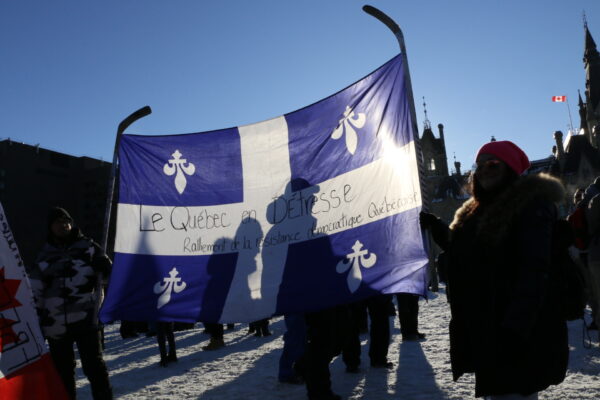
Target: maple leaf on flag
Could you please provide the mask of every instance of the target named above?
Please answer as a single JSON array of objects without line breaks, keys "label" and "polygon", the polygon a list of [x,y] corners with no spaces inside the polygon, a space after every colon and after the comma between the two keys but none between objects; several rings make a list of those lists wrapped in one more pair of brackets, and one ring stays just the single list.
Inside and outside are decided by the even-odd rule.
[{"label": "maple leaf on flag", "polygon": [[4,266],[0,270],[0,312],[8,309],[15,308],[22,305],[16,299],[16,294],[19,287],[21,281],[16,279],[5,279]]},{"label": "maple leaf on flag", "polygon": [[12,327],[16,322],[16,321],[10,319],[0,318],[0,353],[2,353],[5,346],[11,343],[18,343],[18,336],[14,331]]}]

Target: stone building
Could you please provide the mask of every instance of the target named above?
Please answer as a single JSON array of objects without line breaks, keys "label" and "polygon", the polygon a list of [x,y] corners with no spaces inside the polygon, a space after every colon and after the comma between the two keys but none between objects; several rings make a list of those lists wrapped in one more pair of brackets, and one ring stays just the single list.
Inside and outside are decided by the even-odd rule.
[{"label": "stone building", "polygon": [[585,95],[586,101],[583,103],[580,96],[579,101],[582,133],[595,148],[598,148],[598,136],[599,132],[594,136],[594,127],[598,125],[600,120],[600,55],[597,50],[596,44],[590,32],[586,21],[584,21],[584,33],[585,37],[583,62],[586,75],[585,90]]},{"label": "stone building", "polygon": [[77,157],[30,145],[7,140],[0,141],[0,199],[25,264],[33,263],[47,236],[47,212],[50,207],[59,206],[67,209],[83,232],[98,242],[102,240],[104,216],[107,193],[107,186],[111,168],[111,163],[87,157]]},{"label": "stone building", "polygon": [[585,85],[585,102],[579,93],[578,101],[580,121],[580,126],[578,132],[570,132],[565,136],[560,130],[554,133],[555,144],[552,150],[553,155],[545,159],[533,161],[530,172],[538,172],[545,171],[560,178],[566,186],[568,194],[567,203],[571,198],[576,189],[580,187],[587,187],[600,173],[600,55],[597,50],[595,42],[588,28],[587,22],[584,22],[584,51],[583,60],[586,78]]},{"label": "stone building", "polygon": [[[469,196],[465,189],[470,173],[462,174],[460,161],[454,161],[455,171],[449,174],[443,124],[438,124],[439,139],[435,137],[425,108],[425,115],[423,133],[419,140],[422,153],[424,167],[424,178],[425,184],[423,189],[429,201],[429,211],[448,223],[452,222],[455,212]],[[438,265],[435,261],[441,249],[430,239],[431,250],[429,254],[430,266]],[[429,285],[431,290],[438,291],[438,277],[433,269],[429,269]]]},{"label": "stone building", "polygon": [[430,202],[430,212],[438,216],[447,222],[451,222],[455,211],[468,197],[465,188],[468,178],[469,173],[463,174],[461,170],[461,166],[460,162],[454,161],[455,170],[451,175],[448,170],[448,164],[444,134],[444,126],[438,123],[439,138],[436,138],[433,132],[425,109],[425,115],[423,131],[420,142],[425,170],[425,180],[426,184],[424,189]]}]

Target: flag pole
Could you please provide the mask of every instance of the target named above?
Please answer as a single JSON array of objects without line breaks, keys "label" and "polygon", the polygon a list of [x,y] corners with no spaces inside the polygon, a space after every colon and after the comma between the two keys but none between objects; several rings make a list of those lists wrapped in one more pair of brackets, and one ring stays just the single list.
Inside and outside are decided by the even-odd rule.
[{"label": "flag pole", "polygon": [[[369,5],[361,7],[366,13],[372,16],[384,24],[392,31],[398,42],[403,62],[403,68],[411,119],[411,123],[414,134],[414,141],[417,158],[418,171],[421,195],[422,203],[422,210],[428,211],[430,207],[429,195],[426,190],[424,160],[421,149],[417,123],[411,79],[409,69],[406,47],[403,34],[397,23],[390,17],[379,9]],[[423,239],[425,250],[428,252],[430,276],[434,263],[433,250],[431,244],[430,232],[423,232]]]},{"label": "flag pole", "polygon": [[570,107],[568,99],[568,96],[566,96],[565,95],[566,101],[568,112],[570,123],[570,129],[573,135],[574,134],[575,134],[574,130],[571,116]]},{"label": "flag pole", "polygon": [[[103,234],[101,245],[102,250],[106,253],[108,253],[108,241],[111,213],[118,159],[118,151],[122,135],[127,128],[133,123],[139,119],[151,114],[152,110],[149,106],[144,106],[131,114],[120,122],[118,126],[113,153],[113,159],[108,183],[106,203],[104,219]],[[103,300],[103,277],[99,275],[96,290],[97,296],[94,312],[94,321],[96,321],[98,317],[98,313]],[[102,344],[104,343],[102,335]]]},{"label": "flag pole", "polygon": [[426,211],[429,209],[429,197],[425,190],[424,170],[424,166],[419,137],[418,136],[418,130],[414,100],[406,50],[403,34],[397,23],[387,15],[378,9],[370,5],[366,5],[361,9],[377,19],[388,27],[395,36],[399,44],[404,67],[404,76],[406,84],[411,120],[412,128],[415,135],[414,140],[417,156],[418,169],[421,193],[422,201],[422,209]]},{"label": "flag pole", "polygon": [[114,190],[117,164],[118,160],[118,151],[122,135],[127,128],[136,121],[152,113],[150,106],[144,106],[131,114],[119,123],[114,148],[110,175],[108,183],[107,197],[106,202],[103,231],[103,236],[101,244],[103,250],[107,251],[108,240],[110,220]]}]

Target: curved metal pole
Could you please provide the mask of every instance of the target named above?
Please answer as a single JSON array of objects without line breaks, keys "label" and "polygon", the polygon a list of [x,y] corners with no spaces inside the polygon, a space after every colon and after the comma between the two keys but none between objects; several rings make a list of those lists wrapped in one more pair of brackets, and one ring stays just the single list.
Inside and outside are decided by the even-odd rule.
[{"label": "curved metal pole", "polygon": [[[114,194],[115,179],[118,159],[118,150],[123,132],[133,123],[139,119],[151,114],[152,110],[149,106],[144,106],[131,114],[119,123],[118,127],[113,154],[113,159],[111,167],[111,171],[108,184],[104,221],[103,234],[101,245],[104,252],[109,253],[107,248],[108,242],[109,230],[113,196]],[[97,321],[99,310],[103,302],[104,296],[103,283],[104,285],[104,277],[99,273],[96,288],[97,298],[95,303],[93,320]],[[102,344],[104,347],[104,335],[102,329]]]},{"label": "curved metal pole", "polygon": [[[412,86],[409,69],[408,60],[403,34],[400,28],[396,22],[382,11],[370,5],[366,5],[361,9],[377,19],[388,27],[392,32],[396,38],[399,44],[404,67],[404,75],[410,112],[412,128],[415,136],[414,140],[417,157],[417,162],[422,204],[422,210],[428,211],[430,205],[429,196],[425,189],[426,189],[424,161],[420,144]],[[431,232],[422,232],[424,246],[429,258],[429,264],[428,268],[430,281],[427,285],[437,286],[437,275],[434,275],[433,269],[435,265],[433,251],[431,244]]]},{"label": "curved metal pole", "polygon": [[412,128],[415,136],[414,139],[417,155],[417,160],[422,202],[422,209],[426,211],[429,209],[429,197],[425,190],[425,179],[423,158],[418,134],[418,130],[411,79],[410,75],[406,48],[402,31],[396,22],[382,11],[370,5],[365,5],[362,9],[368,14],[374,17],[387,26],[392,32],[396,38],[399,44],[404,67],[404,75],[411,118]]},{"label": "curved metal pole", "polygon": [[152,110],[149,106],[144,106],[131,114],[123,120],[122,120],[118,126],[114,149],[110,176],[109,178],[107,196],[104,220],[103,236],[101,245],[103,250],[107,253],[108,237],[110,220],[114,190],[116,171],[118,159],[118,150],[123,132],[132,124],[139,119],[151,114]]}]

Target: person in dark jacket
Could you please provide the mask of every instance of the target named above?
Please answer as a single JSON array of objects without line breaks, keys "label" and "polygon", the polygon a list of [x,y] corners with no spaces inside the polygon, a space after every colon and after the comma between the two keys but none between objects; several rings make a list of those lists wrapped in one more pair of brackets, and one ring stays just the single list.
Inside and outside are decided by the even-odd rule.
[{"label": "person in dark jacket", "polygon": [[38,257],[36,264],[27,270],[30,280],[42,331],[48,342],[51,355],[67,391],[73,400],[76,396],[75,371],[76,363],[73,345],[76,343],[84,372],[90,382],[93,399],[112,399],[112,390],[107,369],[102,356],[100,333],[97,317],[97,310],[99,294],[96,290],[100,276],[106,278],[110,272],[111,262],[102,249],[91,239],[82,235],[78,228],[73,226],[73,220],[66,210],[57,207],[50,210],[48,218],[48,240]]},{"label": "person in dark jacket", "polygon": [[448,294],[452,318],[450,324],[450,355],[454,381],[465,373],[475,373],[475,397],[484,396],[488,399],[510,398],[537,399],[537,393],[554,384],[559,384],[565,377],[568,360],[567,324],[558,313],[558,298],[551,286],[554,269],[551,256],[553,231],[557,220],[557,209],[554,203],[564,200],[564,189],[560,181],[545,174],[521,176],[530,166],[529,160],[523,151],[512,142],[499,141],[486,144],[479,151],[476,158],[477,167],[471,179],[472,196],[456,213],[450,228],[432,214],[421,213],[422,227],[431,229],[435,240],[448,254]]},{"label": "person in dark jacket", "polygon": [[571,226],[574,234],[574,257],[582,272],[585,282],[586,290],[586,294],[592,313],[592,322],[588,325],[588,329],[593,330],[599,329],[595,321],[598,315],[597,298],[597,288],[593,283],[588,257],[591,243],[591,233],[588,225],[590,221],[588,206],[592,198],[590,196],[597,192],[596,183],[593,183],[586,188],[578,188],[575,192],[573,198],[574,208],[571,213],[566,217]]},{"label": "person in dark jacket", "polygon": [[600,194],[597,194],[590,200],[586,215],[590,241],[588,248],[588,276],[590,291],[593,295],[589,300],[590,305],[592,309],[592,315],[593,319],[587,329],[597,329],[600,324],[600,235]]}]

